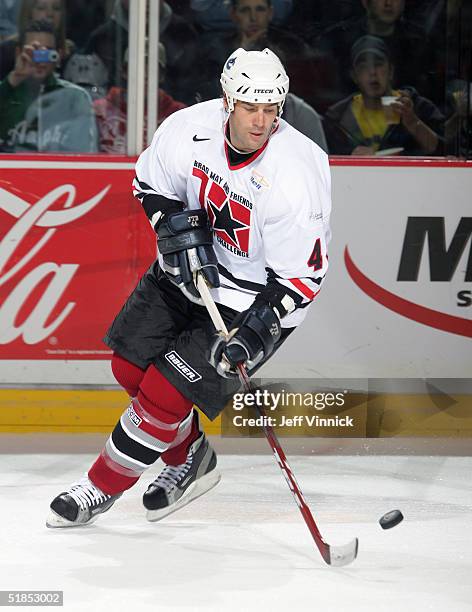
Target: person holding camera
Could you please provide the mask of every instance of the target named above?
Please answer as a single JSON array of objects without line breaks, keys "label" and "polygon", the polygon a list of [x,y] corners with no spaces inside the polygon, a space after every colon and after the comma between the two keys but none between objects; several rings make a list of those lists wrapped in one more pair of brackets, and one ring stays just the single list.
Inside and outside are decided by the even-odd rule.
[{"label": "person holding camera", "polygon": [[97,130],[90,96],[85,90],[67,81],[57,78],[54,73],[59,56],[55,31],[52,25],[45,21],[35,21],[26,27],[19,40],[19,44],[14,68],[0,84],[0,149],[6,152],[97,152]]},{"label": "person holding camera", "polygon": [[[4,79],[14,68],[19,40],[26,27],[33,21],[47,21],[55,30],[57,46],[61,51],[61,57],[56,69],[62,77],[62,71],[70,57],[76,49],[76,41],[66,36],[66,0],[15,0],[17,5],[16,10],[17,15],[15,32],[0,42],[0,80]],[[70,14],[74,7],[70,6],[68,12],[67,25],[73,25],[75,16]],[[80,23],[81,28],[86,28],[83,18]],[[3,1],[0,0],[0,7]]]}]

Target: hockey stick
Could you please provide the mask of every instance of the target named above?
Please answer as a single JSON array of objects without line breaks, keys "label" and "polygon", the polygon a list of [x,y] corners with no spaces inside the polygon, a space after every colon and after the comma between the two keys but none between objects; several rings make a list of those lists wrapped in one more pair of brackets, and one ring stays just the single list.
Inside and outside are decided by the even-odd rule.
[{"label": "hockey stick", "polygon": [[[309,507],[306,503],[283,450],[271,425],[263,424],[262,428],[289,487],[310,532],[325,562],[330,565],[339,567],[349,564],[356,558],[358,550],[358,539],[356,538],[347,544],[340,546],[331,546],[325,542],[316,524]],[[204,277],[197,273],[197,287],[207,310],[217,331],[227,336],[228,331],[219,311],[212,297]],[[253,388],[245,368],[241,363],[238,367],[240,380],[245,391],[251,393]],[[264,409],[256,404],[256,409],[260,417],[266,417]],[[268,419],[262,418],[263,423],[267,423]]]}]

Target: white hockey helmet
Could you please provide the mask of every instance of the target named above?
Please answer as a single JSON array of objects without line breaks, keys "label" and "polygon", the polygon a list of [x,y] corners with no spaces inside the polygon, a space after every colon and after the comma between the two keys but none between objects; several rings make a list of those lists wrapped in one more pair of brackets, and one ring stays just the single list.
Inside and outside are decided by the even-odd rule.
[{"label": "white hockey helmet", "polygon": [[282,114],[282,109],[289,87],[289,79],[282,64],[277,55],[267,48],[262,51],[249,51],[239,48],[230,55],[225,63],[221,77],[220,82],[228,104],[228,111],[232,112],[234,108],[234,101],[239,100],[254,103],[278,103],[278,116]]}]

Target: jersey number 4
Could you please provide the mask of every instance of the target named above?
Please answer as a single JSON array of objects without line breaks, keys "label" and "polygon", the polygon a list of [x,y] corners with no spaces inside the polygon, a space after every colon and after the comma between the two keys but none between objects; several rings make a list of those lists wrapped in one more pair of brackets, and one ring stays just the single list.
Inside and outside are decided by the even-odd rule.
[{"label": "jersey number 4", "polygon": [[321,250],[321,243],[319,238],[315,241],[315,245],[307,264],[309,267],[313,267],[314,271],[321,269],[323,265],[323,260]]}]

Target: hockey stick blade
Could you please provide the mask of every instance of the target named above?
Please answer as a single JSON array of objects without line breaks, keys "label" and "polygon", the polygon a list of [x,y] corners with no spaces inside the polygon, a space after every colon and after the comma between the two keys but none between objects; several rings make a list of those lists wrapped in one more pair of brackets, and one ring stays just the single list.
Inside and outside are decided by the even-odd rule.
[{"label": "hockey stick blade", "polygon": [[[311,511],[304,498],[301,490],[292,471],[285,454],[271,425],[263,424],[262,428],[282,472],[316,545],[325,562],[330,565],[339,567],[349,564],[356,558],[358,550],[358,539],[356,538],[348,544],[341,546],[331,546],[325,542],[317,526]],[[248,392],[252,392],[252,386],[246,371],[242,365],[239,365],[240,377],[243,387]],[[255,406],[259,416],[265,417],[265,411],[259,406]],[[267,423],[267,419],[263,417],[263,423]]]},{"label": "hockey stick blade", "polygon": [[329,562],[326,558],[325,560],[328,564],[337,567],[341,567],[349,564],[357,558],[358,548],[358,537],[345,545],[336,546],[328,545],[327,546],[329,554]]},{"label": "hockey stick blade", "polygon": [[[322,557],[327,564],[336,567],[348,565],[357,557],[358,549],[358,542],[357,538],[345,545],[339,546],[330,546],[324,540],[317,526],[309,507],[306,503],[283,450],[273,429],[270,425],[263,425],[262,428],[276,459],[315,543],[319,550]],[[205,280],[201,274],[196,273],[196,282],[199,292],[216,330],[227,336],[228,331],[219,311],[212,297]],[[238,368],[242,387],[248,392],[252,392],[252,386],[247,373],[243,365],[239,363]],[[257,413],[263,417],[265,413],[261,407],[256,406]],[[264,418],[262,422],[268,422]]]}]

